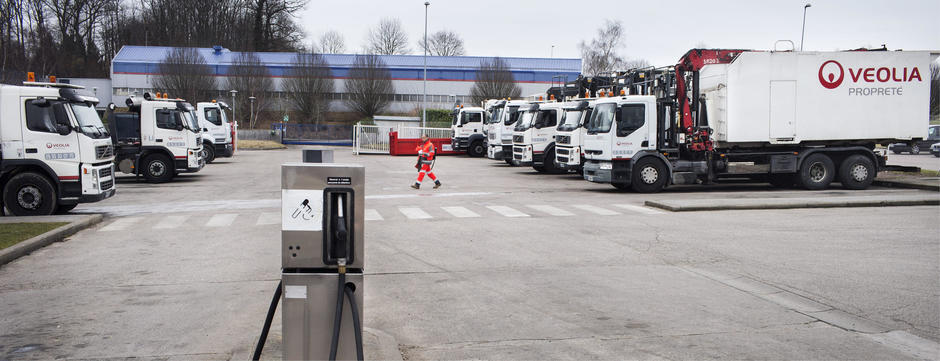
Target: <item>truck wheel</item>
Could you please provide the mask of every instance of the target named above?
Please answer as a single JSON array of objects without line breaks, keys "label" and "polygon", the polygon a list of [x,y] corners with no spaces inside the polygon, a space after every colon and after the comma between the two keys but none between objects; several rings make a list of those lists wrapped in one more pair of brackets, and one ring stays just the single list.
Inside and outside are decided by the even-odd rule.
[{"label": "truck wheel", "polygon": [[203,148],[200,152],[204,159],[206,163],[207,164],[211,163],[216,157],[215,151],[213,146],[210,144],[203,144]]},{"label": "truck wheel", "polygon": [[874,164],[868,157],[856,154],[845,159],[840,166],[839,175],[842,186],[847,189],[861,190],[869,187],[876,175]]},{"label": "truck wheel", "polygon": [[832,160],[824,154],[817,153],[811,155],[804,160],[799,173],[799,179],[802,186],[809,190],[819,190],[827,188],[834,178],[835,168]]},{"label": "truck wheel", "polygon": [[469,156],[474,157],[480,157],[484,155],[486,150],[485,146],[482,142],[478,140],[471,143],[467,151]]},{"label": "truck wheel", "polygon": [[504,159],[505,163],[511,166],[512,164],[512,159]]},{"label": "truck wheel", "polygon": [[668,177],[666,167],[658,159],[651,157],[647,157],[639,160],[634,166],[632,174],[632,188],[636,191],[642,193],[653,193],[661,191],[665,186]]},{"label": "truck wheel", "polygon": [[917,155],[920,153],[920,149],[919,145],[916,145],[916,144],[912,146],[910,153],[913,155]]},{"label": "truck wheel", "polygon": [[564,173],[564,171],[558,167],[555,163],[556,156],[554,147],[552,149],[545,153],[545,156],[543,160],[543,166],[548,174],[557,174]]},{"label": "truck wheel", "polygon": [[31,172],[24,172],[16,175],[11,178],[3,190],[3,203],[14,216],[23,216],[50,215],[55,212],[57,204],[57,197],[55,188],[52,183],[45,176]]},{"label": "truck wheel", "polygon": [[546,172],[546,168],[545,168],[544,164],[540,166],[536,166],[534,165],[531,167],[540,173],[544,173]]},{"label": "truck wheel", "polygon": [[151,183],[161,183],[170,181],[174,175],[175,171],[169,157],[162,154],[153,154],[145,158],[141,166],[143,174],[146,180]]}]

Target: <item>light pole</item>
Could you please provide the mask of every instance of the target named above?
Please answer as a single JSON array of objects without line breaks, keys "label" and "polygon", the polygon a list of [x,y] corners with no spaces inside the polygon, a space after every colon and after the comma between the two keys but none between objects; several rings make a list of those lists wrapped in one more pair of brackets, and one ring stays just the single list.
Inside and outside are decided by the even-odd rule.
[{"label": "light pole", "polygon": [[424,43],[424,74],[423,87],[422,110],[422,128],[426,126],[426,111],[427,89],[427,54],[428,50],[427,33],[427,24],[429,1],[424,1],[425,9],[425,20]]},{"label": "light pole", "polygon": [[239,91],[232,89],[229,93],[231,94],[232,102],[232,116],[233,120],[237,123],[236,112],[236,104],[235,100],[237,92]]},{"label": "light pole", "polygon": [[805,26],[806,12],[807,8],[811,7],[811,3],[807,3],[804,7],[803,21],[802,25],[801,38],[801,43],[800,50],[802,53],[803,49],[803,41],[805,33]]},{"label": "light pole", "polygon": [[555,46],[553,45],[551,45],[550,59],[551,58],[553,58],[553,51]]},{"label": "light pole", "polygon": [[253,129],[253,121],[254,115],[253,104],[256,98],[254,96],[250,96],[249,98],[250,104],[249,123],[249,127]]}]

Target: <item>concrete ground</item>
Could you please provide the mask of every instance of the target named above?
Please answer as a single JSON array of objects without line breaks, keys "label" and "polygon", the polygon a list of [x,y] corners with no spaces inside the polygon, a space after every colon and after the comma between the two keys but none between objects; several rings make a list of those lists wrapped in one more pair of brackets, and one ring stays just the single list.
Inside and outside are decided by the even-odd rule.
[{"label": "concrete ground", "polygon": [[[546,175],[484,159],[441,157],[434,169],[445,185],[439,190],[407,188],[415,175],[412,157],[355,156],[343,148],[335,153],[336,161],[367,165],[365,326],[392,336],[405,359],[578,359],[940,359],[940,212],[937,206],[718,211],[673,213],[644,206],[645,200],[838,197],[940,195],[918,190],[876,188],[850,192],[836,187],[825,191],[777,190],[766,184],[723,184],[700,187],[675,187],[654,195],[618,192],[611,186],[585,182],[574,175]],[[116,196],[103,202],[78,206],[76,212],[104,212],[108,220],[0,268],[0,359],[106,358],[245,359],[252,349],[279,275],[279,164],[301,159],[299,147],[281,151],[240,152],[235,159],[222,159],[196,174],[182,175],[172,183],[152,185],[121,178]],[[281,338],[278,314],[269,341],[275,351]]]},{"label": "concrete ground", "polygon": [[940,158],[932,156],[929,152],[922,152],[917,155],[913,155],[906,153],[900,154],[896,154],[889,152],[887,164],[890,165],[913,166],[926,170],[940,171]]}]

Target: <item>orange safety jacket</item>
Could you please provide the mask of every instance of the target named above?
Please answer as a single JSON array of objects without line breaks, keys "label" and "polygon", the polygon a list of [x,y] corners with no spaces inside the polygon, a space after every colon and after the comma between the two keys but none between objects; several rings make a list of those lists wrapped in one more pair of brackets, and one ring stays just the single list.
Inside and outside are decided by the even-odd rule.
[{"label": "orange safety jacket", "polygon": [[428,141],[429,142],[419,145],[416,149],[420,158],[421,158],[429,163],[434,159],[435,153],[435,148],[432,142]]}]

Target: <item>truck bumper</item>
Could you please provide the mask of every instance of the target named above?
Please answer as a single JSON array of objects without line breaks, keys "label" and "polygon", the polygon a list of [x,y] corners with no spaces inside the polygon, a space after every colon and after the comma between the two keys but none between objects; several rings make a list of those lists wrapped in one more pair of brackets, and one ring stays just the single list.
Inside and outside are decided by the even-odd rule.
[{"label": "truck bumper", "polygon": [[452,142],[451,143],[453,146],[454,151],[466,151],[469,147],[469,138],[467,137],[454,137],[456,138],[452,138]]},{"label": "truck bumper", "polygon": [[487,154],[487,158],[496,160],[500,160],[504,159],[504,156],[503,147],[499,146],[500,145],[496,145],[494,146],[488,146]]},{"label": "truck bumper", "polygon": [[612,177],[612,169],[601,169],[601,162],[588,160],[584,163],[583,168],[583,178],[588,181],[598,183],[611,183]]},{"label": "truck bumper", "polygon": [[97,202],[111,197],[115,194],[115,190],[116,189],[112,188],[99,194],[87,194],[80,196],[79,203]]},{"label": "truck bumper", "polygon": [[526,146],[518,144],[514,144],[512,147],[512,156],[513,154],[512,164],[518,166],[529,166],[533,164],[533,157],[531,151]]},{"label": "truck bumper", "polygon": [[556,162],[559,167],[563,169],[572,170],[577,170],[581,168],[581,160],[580,151],[576,151],[576,148],[558,146],[556,149]]},{"label": "truck bumper", "polygon": [[199,158],[197,165],[190,166],[188,160],[175,160],[175,169],[177,173],[194,173],[199,171],[204,168],[205,164],[205,159]]},{"label": "truck bumper", "polygon": [[214,144],[214,149],[217,157],[232,157],[234,153],[234,146],[230,143],[225,144]]}]

